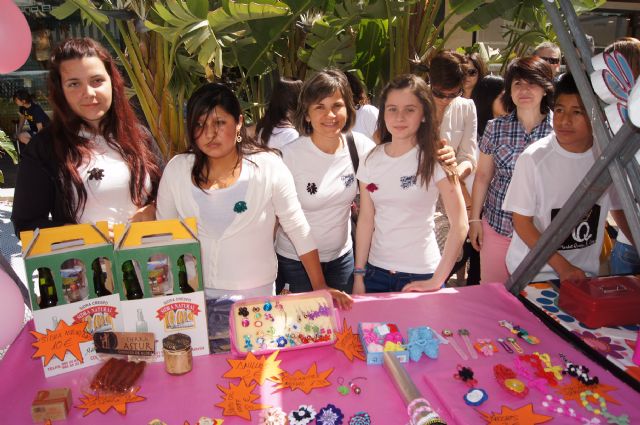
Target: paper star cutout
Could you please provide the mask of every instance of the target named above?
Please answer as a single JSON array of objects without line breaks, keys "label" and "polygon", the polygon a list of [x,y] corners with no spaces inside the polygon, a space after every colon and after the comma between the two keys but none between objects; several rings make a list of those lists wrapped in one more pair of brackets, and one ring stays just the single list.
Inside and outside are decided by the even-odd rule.
[{"label": "paper star cutout", "polygon": [[240,378],[248,385],[253,381],[263,386],[266,379],[275,382],[283,371],[279,366],[282,360],[275,360],[280,351],[276,351],[268,357],[262,355],[258,360],[252,353],[248,353],[244,359],[239,360],[227,359],[231,369],[222,376],[228,378]]},{"label": "paper star cutout", "polygon": [[357,333],[353,333],[351,326],[348,326],[346,319],[343,319],[342,331],[338,332],[335,332],[337,339],[334,347],[344,353],[347,358],[351,361],[355,358],[357,358],[364,361],[365,359],[363,348]]},{"label": "paper star cutout", "polygon": [[37,349],[32,358],[44,357],[44,365],[47,366],[53,357],[57,357],[60,361],[64,360],[67,350],[78,360],[83,363],[84,359],[80,347],[80,343],[93,341],[92,336],[85,331],[86,326],[86,322],[82,321],[68,326],[64,320],[60,320],[56,329],[52,331],[47,329],[45,335],[36,331],[29,331],[36,338],[36,342],[31,344]]},{"label": "paper star cutout", "polygon": [[97,395],[88,393],[83,393],[85,397],[80,397],[81,404],[74,407],[85,410],[82,417],[86,416],[95,411],[99,411],[104,414],[112,408],[122,415],[126,415],[127,404],[146,400],[147,398],[137,395],[137,391],[141,388],[137,387],[131,391],[124,394],[101,394]]},{"label": "paper star cutout", "polygon": [[300,369],[291,374],[285,371],[283,373],[278,381],[273,381],[278,383],[276,387],[277,390],[288,388],[292,391],[299,389],[308,394],[314,389],[325,387],[331,385],[329,381],[326,378],[333,372],[333,368],[324,371],[318,374],[317,369],[317,364],[314,362],[305,374]]},{"label": "paper star cutout", "polygon": [[216,404],[216,406],[223,408],[223,416],[238,416],[250,421],[251,417],[250,411],[261,410],[271,406],[255,403],[253,402],[261,396],[252,393],[257,384],[254,384],[250,386],[241,381],[237,386],[231,383],[228,389],[217,384],[217,388],[224,393],[222,402]]},{"label": "paper star cutout", "polygon": [[588,390],[599,394],[609,403],[620,405],[620,402],[607,393],[610,391],[616,390],[618,388],[601,383],[594,385],[587,386],[575,378],[570,376],[570,383],[560,386],[557,391],[560,396],[567,401],[574,400],[581,405],[580,394],[583,392]]},{"label": "paper star cutout", "polygon": [[500,413],[486,413],[478,411],[482,417],[486,420],[488,425],[533,425],[545,423],[553,419],[553,417],[534,413],[532,404],[528,404],[518,409],[514,410],[506,406],[502,406]]}]

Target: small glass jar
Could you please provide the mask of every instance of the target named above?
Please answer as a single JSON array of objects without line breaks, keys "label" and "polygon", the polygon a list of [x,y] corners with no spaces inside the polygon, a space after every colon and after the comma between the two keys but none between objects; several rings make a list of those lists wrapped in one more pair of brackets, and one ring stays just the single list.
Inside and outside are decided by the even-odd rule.
[{"label": "small glass jar", "polygon": [[168,336],[163,339],[163,348],[165,367],[166,372],[173,375],[181,375],[190,372],[192,369],[192,356],[191,339],[187,334],[177,333]]}]

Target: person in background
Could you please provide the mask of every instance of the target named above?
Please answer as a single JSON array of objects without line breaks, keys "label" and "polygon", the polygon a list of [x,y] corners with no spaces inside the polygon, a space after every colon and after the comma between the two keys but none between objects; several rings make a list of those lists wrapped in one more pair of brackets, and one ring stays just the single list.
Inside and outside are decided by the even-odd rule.
[{"label": "person in background", "polygon": [[[360,162],[375,145],[369,138],[359,132],[350,132],[356,120],[356,112],[350,87],[346,77],[341,71],[329,69],[317,73],[304,83],[294,121],[301,137],[282,150],[283,160],[292,173],[298,198],[310,226],[311,234],[317,243],[319,255],[327,285],[351,294],[353,283],[353,271],[354,265],[351,236],[351,206],[357,192],[356,167],[351,154]],[[314,290],[315,286],[305,269],[295,247],[283,228],[277,229],[276,248],[278,259],[278,279],[283,285],[288,284],[290,291],[296,293]]]},{"label": "person in background", "polygon": [[306,219],[297,199],[291,174],[277,153],[246,136],[240,104],[234,93],[223,84],[209,83],[196,90],[187,103],[187,123],[188,152],[173,157],[166,167],[158,191],[157,214],[159,219],[196,217],[202,249],[203,274],[209,329],[210,348],[212,352],[227,351],[229,343],[229,330],[228,321],[215,320],[227,316],[232,303],[245,297],[268,296],[273,294],[277,268],[273,239],[273,234],[276,218],[292,241],[303,265],[315,289],[328,289],[340,307],[348,308],[353,300],[345,293],[328,288],[320,266],[318,252]]},{"label": "person in background", "polygon": [[353,97],[353,102],[355,106],[356,114],[355,123],[351,131],[362,133],[370,139],[372,140],[376,140],[376,125],[379,113],[378,108],[370,104],[369,99],[367,95],[366,88],[357,76],[352,72],[346,72],[345,74],[349,83]]},{"label": "person in background", "polygon": [[[467,219],[461,191],[455,173],[448,177],[436,159],[438,132],[434,104],[428,85],[416,75],[402,75],[389,82],[381,94],[381,113],[378,123],[382,143],[375,147],[360,166],[357,175],[360,184],[361,206],[356,233],[356,252],[354,293],[408,291],[429,291],[441,288],[449,276],[468,230]],[[440,194],[451,226],[441,258],[434,231],[435,205]]]},{"label": "person in background", "polygon": [[[553,126],[554,132],[527,147],[517,160],[511,181],[504,200],[503,209],[512,212],[514,233],[506,258],[507,267],[510,273],[514,272],[529,252],[537,243],[541,235],[581,182],[594,162],[593,135],[588,116],[572,75],[565,73],[560,76],[555,87],[553,115]],[[625,234],[629,234],[627,223],[614,195],[615,191],[606,192],[575,226],[567,238],[534,278],[535,283],[552,279],[573,280],[598,275],[600,264],[599,258],[602,246],[606,220],[609,210],[614,210],[617,222]]]},{"label": "person in background", "polygon": [[562,55],[561,50],[554,42],[546,41],[536,46],[532,54],[534,56],[538,57],[546,62],[551,66],[554,77],[558,75],[560,71]]},{"label": "person in background", "polygon": [[50,125],[38,133],[23,150],[17,177],[12,214],[12,219],[16,232],[75,223],[89,223],[104,220],[114,224],[155,219],[155,198],[160,177],[162,160],[155,142],[149,132],[140,125],[129,104],[122,78],[112,57],[104,47],[90,38],[66,39],[53,52],[48,82],[53,118]]},{"label": "person in background", "polygon": [[[630,274],[640,274],[640,257],[637,250],[630,241],[633,240],[623,232],[618,232],[615,244],[610,257],[610,272],[615,275]],[[624,37],[617,40],[613,43],[605,48],[605,52],[618,51],[624,56],[632,71],[635,81],[640,78],[640,40],[632,37]],[[612,212],[615,222],[619,223],[621,217],[614,215],[618,213]]]},{"label": "person in background", "polygon": [[[35,135],[48,125],[50,121],[49,117],[39,104],[35,103],[31,95],[25,89],[19,89],[13,95],[13,101],[19,108],[19,119],[16,136],[19,142],[26,145],[31,139]],[[28,124],[30,129],[29,131],[23,131],[25,120]]]},{"label": "person in background", "polygon": [[477,116],[477,124],[478,141],[482,138],[484,131],[489,120],[506,115],[507,115],[503,102],[504,86],[504,80],[501,76],[488,75],[479,81],[474,90],[471,98],[476,106]]},{"label": "person in background", "polygon": [[280,78],[274,85],[272,92],[270,101],[264,116],[258,123],[256,127],[257,140],[264,145],[274,149],[280,149],[300,136],[292,123],[292,117],[296,107],[303,82],[299,80],[294,80],[286,78]]},{"label": "person in background", "polygon": [[463,89],[463,97],[470,99],[472,96],[473,91],[477,83],[485,77],[488,73],[487,67],[484,61],[480,56],[479,53],[472,53],[465,56],[466,60],[463,65],[464,76]]},{"label": "person in background", "polygon": [[[475,106],[472,100],[466,98],[461,95],[468,77],[468,67],[472,65],[463,56],[453,51],[440,51],[431,60],[430,65],[429,76],[435,109],[437,124],[440,138],[446,140],[456,153],[457,167],[457,172],[466,207],[470,208],[471,197],[470,192],[473,182],[473,177],[477,161],[478,152],[477,141],[477,122]],[[436,234],[440,251],[443,252],[448,232],[448,220],[444,206],[438,201],[435,218]],[[464,268],[459,275],[459,281],[464,281]],[[472,248],[468,246],[467,251]]]},{"label": "person in background", "polygon": [[550,112],[553,100],[553,73],[548,63],[537,57],[516,58],[509,64],[505,76],[505,92],[503,99],[508,115],[489,121],[479,145],[480,155],[472,192],[472,206],[470,222],[470,237],[473,247],[480,252],[481,268],[481,283],[506,282],[509,275],[504,261],[512,237],[512,226],[511,213],[501,209],[516,161],[524,149],[532,143],[552,132]]}]

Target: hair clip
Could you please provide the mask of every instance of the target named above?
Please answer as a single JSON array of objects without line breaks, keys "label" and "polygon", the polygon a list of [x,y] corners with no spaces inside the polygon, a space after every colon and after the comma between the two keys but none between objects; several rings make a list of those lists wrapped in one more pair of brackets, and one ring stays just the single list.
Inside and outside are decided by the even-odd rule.
[{"label": "hair clip", "polygon": [[490,339],[477,339],[473,345],[475,349],[486,357],[491,356],[499,350],[497,348]]},{"label": "hair clip", "polygon": [[348,425],[371,425],[371,420],[369,414],[363,411],[354,414],[350,419],[348,423]]},{"label": "hair clip", "polygon": [[552,373],[545,370],[542,362],[539,356],[532,355],[520,355],[517,359],[529,365],[533,368],[535,376],[539,378],[544,379],[548,385],[553,386],[557,386],[557,381]]},{"label": "hair clip", "polygon": [[477,359],[478,355],[473,346],[470,339],[470,332],[466,329],[460,329],[459,328],[458,333],[462,338],[465,343],[470,354],[473,359]]},{"label": "hair clip", "polygon": [[543,370],[552,374],[557,381],[561,381],[563,378],[562,370],[562,366],[554,366],[551,362],[550,355],[546,353],[542,353],[534,352],[533,355],[538,357],[544,365]]},{"label": "hair clip", "polygon": [[536,372],[531,372],[531,370],[526,366],[527,362],[523,360],[523,356],[517,356],[514,360],[514,367],[520,376],[522,376],[527,382],[528,386],[536,389],[544,394],[548,393],[547,381],[543,378],[539,377]]},{"label": "hair clip", "polygon": [[511,369],[501,364],[494,365],[494,375],[501,387],[511,394],[516,396],[522,398],[528,394],[528,389],[522,381],[518,379],[516,373]]},{"label": "hair clip", "polygon": [[447,329],[443,329],[442,332],[442,336],[448,340],[450,344],[461,358],[466,361],[468,360],[468,356],[467,355],[461,348],[455,340],[453,336],[453,332],[451,330]]},{"label": "hair clip", "polygon": [[515,338],[511,337],[507,337],[506,340],[513,348],[516,352],[521,354],[524,353],[523,349],[521,348]]},{"label": "hair clip", "polygon": [[474,374],[473,370],[469,367],[461,366],[463,365],[457,365],[457,374],[454,374],[454,378],[460,380],[469,386],[473,387],[477,384],[477,380],[474,379]]},{"label": "hair clip", "polygon": [[316,416],[316,412],[311,405],[302,405],[296,410],[291,411],[288,416],[290,425],[308,425],[314,420]]},{"label": "hair clip", "polygon": [[328,404],[327,406],[319,410],[316,416],[316,425],[342,425],[344,417],[344,415],[339,408],[332,404]]},{"label": "hair clip", "polygon": [[474,378],[474,374],[471,368],[459,365],[457,365],[457,374],[454,374],[454,378],[460,380],[472,388],[463,396],[463,399],[467,405],[474,406],[478,406],[488,399],[486,391],[480,388],[476,388],[477,382]]},{"label": "hair clip", "polygon": [[565,363],[566,367],[562,372],[563,375],[569,375],[576,378],[586,386],[595,385],[599,383],[599,377],[589,377],[589,368],[585,366],[573,364],[562,354],[559,355]]},{"label": "hair clip", "polygon": [[568,407],[566,400],[554,396],[550,394],[547,394],[544,399],[541,403],[543,407],[554,413],[560,414],[573,419],[584,424],[599,424],[602,422],[597,418],[592,418],[590,419],[584,416],[578,414],[572,407]]},{"label": "hair clip", "polygon": [[530,344],[536,345],[540,342],[539,338],[529,335],[529,333],[518,325],[514,326],[510,321],[503,320],[498,321],[499,325],[508,329],[512,333],[523,339]]},{"label": "hair clip", "polygon": [[342,377],[338,377],[337,380],[338,386],[337,390],[340,394],[344,396],[348,395],[350,391],[348,387],[344,385],[344,378]]},{"label": "hair clip", "polygon": [[498,343],[509,353],[512,354],[514,353],[513,349],[509,346],[505,340],[501,338],[497,338]]},{"label": "hair clip", "polygon": [[[594,413],[596,415],[601,415],[607,419],[607,423],[619,425],[629,425],[629,420],[628,415],[615,416],[608,412],[606,400],[598,393],[588,390],[580,393],[580,398],[582,406],[587,410]],[[594,408],[591,404],[587,397],[592,397],[599,406]]]}]

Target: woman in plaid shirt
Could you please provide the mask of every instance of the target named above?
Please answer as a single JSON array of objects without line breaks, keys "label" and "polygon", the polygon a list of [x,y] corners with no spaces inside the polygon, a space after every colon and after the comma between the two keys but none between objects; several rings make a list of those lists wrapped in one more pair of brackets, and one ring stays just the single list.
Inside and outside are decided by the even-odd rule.
[{"label": "woman in plaid shirt", "polygon": [[508,273],[505,263],[506,254],[512,235],[512,222],[511,213],[503,210],[502,205],[517,159],[527,146],[544,137],[552,131],[550,114],[553,98],[553,74],[549,65],[542,59],[535,57],[526,57],[513,60],[508,66],[505,77],[505,92],[503,99],[508,115],[489,121],[479,145],[480,155],[472,191],[472,207],[470,219],[470,237],[473,247],[480,252],[481,268],[481,283],[506,282]]}]

